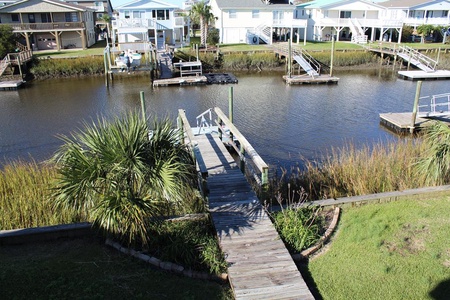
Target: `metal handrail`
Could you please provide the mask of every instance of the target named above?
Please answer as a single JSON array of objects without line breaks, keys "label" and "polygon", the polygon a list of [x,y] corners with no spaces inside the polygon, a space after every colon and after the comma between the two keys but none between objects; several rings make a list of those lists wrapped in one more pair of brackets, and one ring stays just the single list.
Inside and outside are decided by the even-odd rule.
[{"label": "metal handrail", "polygon": [[[199,135],[202,131],[202,128],[208,128],[210,131],[213,122],[212,115],[212,109],[210,108],[198,116],[196,117],[198,130],[199,130],[198,133]],[[209,117],[209,123],[208,120],[204,116]]]}]

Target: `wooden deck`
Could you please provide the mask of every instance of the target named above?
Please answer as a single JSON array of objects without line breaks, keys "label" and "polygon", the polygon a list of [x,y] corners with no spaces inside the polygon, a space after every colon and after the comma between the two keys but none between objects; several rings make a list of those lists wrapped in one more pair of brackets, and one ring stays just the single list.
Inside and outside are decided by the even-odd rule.
[{"label": "wooden deck", "polygon": [[[419,131],[431,125],[433,119],[427,118],[416,117],[416,121],[414,127],[411,126],[412,118],[412,112],[406,112],[402,113],[384,113],[380,114],[380,123],[395,132],[400,133],[406,133],[411,132],[411,130],[415,131]],[[439,120],[445,121],[445,118],[439,118]],[[448,123],[450,120],[446,119]]]},{"label": "wooden deck", "polygon": [[9,81],[0,81],[0,90],[16,90],[25,82],[22,80],[13,80]]},{"label": "wooden deck", "polygon": [[403,79],[412,80],[425,80],[450,79],[450,71],[446,70],[437,70],[434,72],[427,72],[420,70],[415,70],[411,71],[400,71],[398,72],[398,76]]},{"label": "wooden deck", "polygon": [[286,75],[283,76],[283,80],[288,84],[337,84],[340,78],[336,77],[327,75],[321,75],[315,76],[313,77],[306,74],[302,74],[304,75],[293,75],[290,77]]},{"label": "wooden deck", "polygon": [[209,192],[208,200],[211,214],[217,233],[221,247],[226,257],[229,279],[236,299],[314,299],[289,253],[255,194],[234,160],[218,137],[207,134],[195,136],[200,151],[208,172],[207,184]]}]

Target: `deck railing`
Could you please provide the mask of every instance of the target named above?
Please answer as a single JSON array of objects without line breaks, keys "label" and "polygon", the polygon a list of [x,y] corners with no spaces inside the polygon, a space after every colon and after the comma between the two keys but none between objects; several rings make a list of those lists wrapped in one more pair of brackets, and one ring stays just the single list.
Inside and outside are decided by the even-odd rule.
[{"label": "deck railing", "polygon": [[[268,166],[256,151],[244,136],[235,126],[222,111],[219,107],[215,107],[214,110],[218,118],[216,121],[219,129],[219,136],[223,136],[227,135],[228,144],[234,148],[239,155],[241,171],[245,174],[249,172],[260,186],[265,186],[268,182],[269,167]],[[229,134],[225,129],[226,127],[229,131]]]},{"label": "deck railing", "polygon": [[420,100],[429,99],[429,103],[420,105],[418,107],[418,116],[424,117],[429,116],[435,116],[450,115],[450,93],[444,93],[446,94],[441,94],[429,96],[421,97]]},{"label": "deck railing", "polygon": [[84,22],[55,22],[53,23],[33,23],[11,24],[7,24],[12,27],[14,31],[37,31],[42,30],[40,31],[49,30],[65,30],[82,29],[86,28]]}]

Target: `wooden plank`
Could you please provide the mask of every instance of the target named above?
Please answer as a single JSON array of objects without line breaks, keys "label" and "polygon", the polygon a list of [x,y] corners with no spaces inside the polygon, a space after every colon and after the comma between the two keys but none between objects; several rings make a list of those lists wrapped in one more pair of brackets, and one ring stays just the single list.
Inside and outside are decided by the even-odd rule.
[{"label": "wooden plank", "polygon": [[207,136],[195,136],[200,151],[209,174],[208,185],[210,192],[208,199],[211,214],[221,246],[229,266],[228,271],[230,283],[237,299],[314,299],[289,253],[280,239],[269,217],[259,201],[256,195],[221,141],[217,137]]}]

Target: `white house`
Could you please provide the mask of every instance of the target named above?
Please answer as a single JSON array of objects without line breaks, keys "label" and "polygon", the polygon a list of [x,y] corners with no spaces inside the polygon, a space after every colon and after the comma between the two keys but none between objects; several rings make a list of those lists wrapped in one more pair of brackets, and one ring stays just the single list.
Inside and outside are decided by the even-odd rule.
[{"label": "white house", "polygon": [[286,39],[290,37],[298,37],[298,32],[306,29],[306,20],[296,19],[294,17],[295,6],[288,0],[211,0],[209,3],[213,13],[216,18],[214,26],[219,29],[220,43],[242,43],[257,44],[261,42],[271,44],[273,40]]},{"label": "white house", "polygon": [[185,18],[177,15],[176,11],[180,9],[177,6],[157,0],[138,0],[123,5],[116,8],[118,14],[116,18],[112,23],[113,33],[113,40],[117,40],[118,44],[126,48],[140,50],[133,47],[132,43],[140,43],[148,41],[155,43],[158,49],[164,49],[166,44],[182,43],[185,39],[188,32],[185,26]]},{"label": "white house", "polygon": [[56,0],[23,0],[8,4],[0,7],[0,19],[2,24],[7,24],[12,27],[14,32],[21,34],[24,38],[28,49],[33,50],[43,50],[69,48],[85,48],[89,47],[95,43],[94,20],[94,11],[85,7]]},{"label": "white house", "polygon": [[427,24],[437,26],[450,26],[450,1],[446,0],[391,0],[378,3],[386,8],[383,17],[395,20],[401,20],[406,25],[412,26],[415,28],[420,25]]},{"label": "white house", "polygon": [[386,8],[380,4],[364,0],[315,0],[317,1],[307,2],[296,6],[295,17],[308,21],[307,39],[320,41],[327,40],[334,36],[336,40],[350,40],[357,43],[366,43],[368,39],[373,41],[377,39],[387,39],[400,42],[402,27],[403,23],[401,19],[392,19],[386,16],[385,12]]}]

